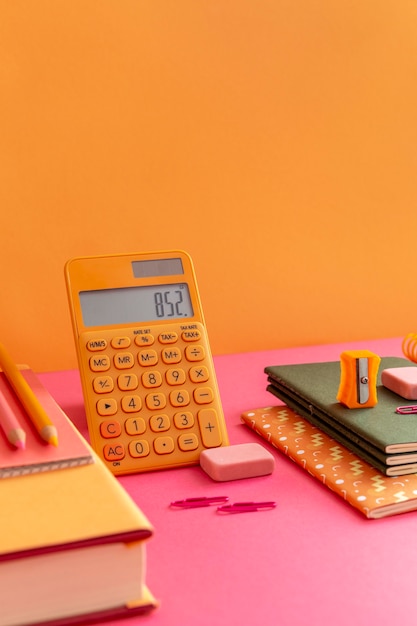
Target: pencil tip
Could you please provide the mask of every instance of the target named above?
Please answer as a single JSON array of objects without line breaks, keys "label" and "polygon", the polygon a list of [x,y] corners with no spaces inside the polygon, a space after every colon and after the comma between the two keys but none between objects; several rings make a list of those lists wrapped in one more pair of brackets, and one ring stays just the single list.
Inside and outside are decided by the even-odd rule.
[{"label": "pencil tip", "polygon": [[56,447],[58,446],[58,437],[56,435],[53,435],[49,438],[48,442]]},{"label": "pencil tip", "polygon": [[21,440],[16,440],[14,444],[16,448],[24,450],[25,448],[25,441]]}]

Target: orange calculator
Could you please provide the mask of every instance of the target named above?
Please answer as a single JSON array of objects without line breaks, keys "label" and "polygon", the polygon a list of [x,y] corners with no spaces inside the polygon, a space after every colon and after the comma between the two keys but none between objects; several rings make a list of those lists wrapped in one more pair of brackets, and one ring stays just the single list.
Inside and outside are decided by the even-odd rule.
[{"label": "orange calculator", "polygon": [[190,256],[182,251],[159,252],[75,258],[66,263],[65,275],[90,437],[94,449],[114,474],[124,474],[198,464],[202,450],[228,445],[228,438],[193,265]]}]

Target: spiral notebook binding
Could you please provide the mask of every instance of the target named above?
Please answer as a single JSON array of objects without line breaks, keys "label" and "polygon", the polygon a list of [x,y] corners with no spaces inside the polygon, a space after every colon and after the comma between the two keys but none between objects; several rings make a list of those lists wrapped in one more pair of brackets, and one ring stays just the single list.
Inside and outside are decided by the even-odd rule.
[{"label": "spiral notebook binding", "polygon": [[417,333],[409,333],[404,339],[402,343],[402,350],[405,356],[411,361],[417,363]]}]

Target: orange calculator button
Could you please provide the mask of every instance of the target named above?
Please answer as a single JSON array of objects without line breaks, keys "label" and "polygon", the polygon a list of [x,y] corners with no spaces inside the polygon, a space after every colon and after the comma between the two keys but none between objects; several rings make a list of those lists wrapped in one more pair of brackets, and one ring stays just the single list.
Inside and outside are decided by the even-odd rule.
[{"label": "orange calculator button", "polygon": [[154,350],[143,350],[139,352],[138,357],[138,361],[141,366],[147,367],[155,365],[158,361],[158,356],[156,351]]},{"label": "orange calculator button", "polygon": [[186,377],[184,370],[180,369],[170,369],[166,371],[165,376],[167,382],[170,386],[184,384]]},{"label": "orange calculator button", "polygon": [[174,440],[169,436],[165,436],[163,437],[157,437],[154,441],[154,449],[157,454],[171,454],[174,450]]},{"label": "orange calculator button", "polygon": [[134,358],[132,353],[126,352],[122,352],[114,355],[114,364],[117,369],[129,369],[133,367],[135,362]]},{"label": "orange calculator button", "polygon": [[100,424],[100,433],[103,438],[112,438],[119,437],[121,433],[121,426],[119,422],[114,420],[106,420]]},{"label": "orange calculator button", "polygon": [[129,443],[129,453],[131,457],[136,458],[145,457],[149,455],[150,451],[149,444],[147,440],[134,440]]},{"label": "orange calculator button", "polygon": [[185,351],[185,355],[188,361],[202,361],[205,357],[205,352],[203,346],[199,345],[190,345],[186,347]]},{"label": "orange calculator button", "polygon": [[115,399],[111,398],[107,398],[105,399],[100,399],[97,403],[97,413],[102,416],[107,416],[113,415],[117,413],[117,403]]},{"label": "orange calculator button", "polygon": [[143,418],[133,417],[126,420],[125,425],[125,429],[127,434],[132,436],[137,435],[143,434],[146,430],[146,424]]},{"label": "orange calculator button", "polygon": [[99,356],[92,356],[89,362],[91,370],[95,372],[100,372],[109,370],[111,364],[109,356],[105,355]]},{"label": "orange calculator button", "polygon": [[151,410],[156,410],[164,408],[166,405],[166,398],[164,394],[160,393],[152,393],[147,395],[145,399],[147,408]]},{"label": "orange calculator button", "polygon": [[202,365],[198,365],[200,366],[195,366],[190,369],[189,374],[190,380],[194,383],[206,382],[209,378],[209,373],[207,367],[206,367]]},{"label": "orange calculator button", "polygon": [[203,409],[198,412],[198,420],[203,444],[206,448],[217,447],[221,445],[222,441],[221,435],[219,427],[217,414],[214,409]]},{"label": "orange calculator button", "polygon": [[185,429],[193,427],[195,422],[193,414],[188,411],[183,412],[179,412],[174,414],[174,423],[177,429]]},{"label": "orange calculator button", "polygon": [[202,388],[198,388],[194,390],[194,399],[197,404],[208,404],[212,402],[213,400],[213,392],[211,388],[209,387],[204,387]]},{"label": "orange calculator button", "polygon": [[183,451],[190,451],[198,449],[199,442],[197,436],[192,433],[187,434],[183,434],[179,436],[178,441],[179,448]]},{"label": "orange calculator button", "polygon": [[165,414],[159,414],[151,417],[149,423],[150,427],[153,432],[163,432],[169,430],[170,426],[170,421],[169,417]]},{"label": "orange calculator button", "polygon": [[122,397],[121,404],[122,410],[127,413],[138,412],[142,406],[142,402],[140,396],[136,395],[126,395]]},{"label": "orange calculator button", "polygon": [[114,444],[106,444],[103,449],[103,453],[104,457],[107,461],[112,462],[120,460],[125,457],[125,449],[123,445],[119,443]]},{"label": "orange calculator button", "polygon": [[174,364],[178,363],[182,360],[182,356],[181,351],[177,348],[171,347],[173,348],[165,348],[162,352],[161,354],[162,360],[165,364]]},{"label": "orange calculator button", "polygon": [[160,372],[156,370],[154,371],[146,371],[142,376],[142,383],[145,388],[153,388],[161,386],[162,382],[162,376]]},{"label": "orange calculator button", "polygon": [[169,344],[174,343],[178,340],[178,336],[177,333],[173,332],[168,332],[166,333],[161,333],[158,338],[159,342],[163,344]]},{"label": "orange calculator button", "polygon": [[121,374],[117,379],[118,388],[123,391],[135,390],[138,386],[138,379],[136,375],[131,373],[127,374]]},{"label": "orange calculator button", "polygon": [[189,330],[183,331],[181,336],[183,340],[183,341],[190,342],[198,341],[201,337],[201,332],[197,329],[193,330]]},{"label": "orange calculator button", "polygon": [[87,349],[91,352],[101,351],[107,348],[107,341],[104,339],[95,339],[93,340],[89,340],[86,345]]},{"label": "orange calculator button", "polygon": [[115,349],[125,349],[129,347],[131,343],[130,337],[122,336],[120,337],[114,337],[111,341],[111,346]]},{"label": "orange calculator button", "polygon": [[190,397],[188,391],[185,389],[181,389],[170,392],[170,402],[173,407],[178,407],[185,406],[189,405],[190,401]]},{"label": "orange calculator button", "polygon": [[97,377],[93,380],[93,387],[95,392],[99,394],[104,393],[111,392],[114,388],[114,383],[112,377],[108,376],[103,376]]},{"label": "orange calculator button", "polygon": [[152,346],[155,341],[155,339],[153,335],[149,333],[145,333],[147,334],[142,334],[136,335],[135,340],[135,344],[140,347],[143,346]]}]

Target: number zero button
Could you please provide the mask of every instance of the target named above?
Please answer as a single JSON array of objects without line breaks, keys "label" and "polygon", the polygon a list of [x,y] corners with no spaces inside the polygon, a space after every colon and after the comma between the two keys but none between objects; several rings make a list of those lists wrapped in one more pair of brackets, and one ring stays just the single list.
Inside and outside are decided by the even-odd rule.
[{"label": "number zero button", "polygon": [[148,442],[145,440],[134,440],[129,443],[129,453],[131,457],[136,458],[144,457],[149,455],[150,450]]}]

